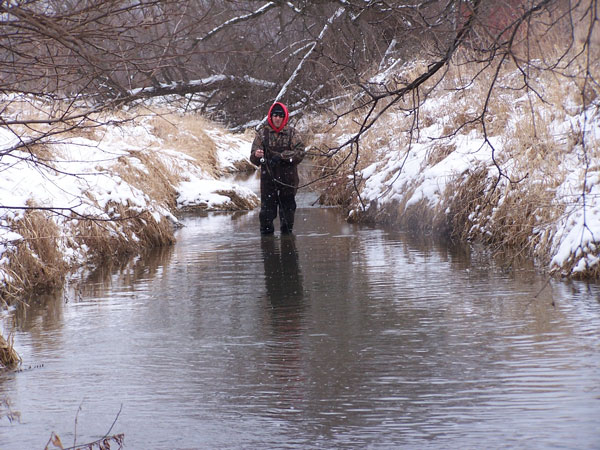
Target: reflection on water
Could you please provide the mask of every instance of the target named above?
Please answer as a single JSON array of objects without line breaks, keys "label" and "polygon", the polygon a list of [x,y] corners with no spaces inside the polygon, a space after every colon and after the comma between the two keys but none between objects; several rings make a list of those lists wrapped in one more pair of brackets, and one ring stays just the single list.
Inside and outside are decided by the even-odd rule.
[{"label": "reflection on water", "polygon": [[272,383],[280,386],[276,395],[269,395],[272,400],[270,406],[264,412],[277,418],[281,411],[288,411],[294,408],[301,396],[303,353],[302,339],[306,326],[304,319],[306,304],[304,300],[303,284],[295,236],[291,235],[283,235],[279,240],[271,236],[262,236],[261,241],[261,249],[263,261],[268,316],[270,321],[270,333],[265,345],[266,362],[262,376],[268,376]]},{"label": "reflection on water", "polygon": [[11,423],[0,406],[0,449],[43,448],[53,430],[67,442],[88,442],[104,435],[123,406],[113,432],[124,432],[126,448],[476,448],[535,447],[597,448],[600,441],[600,290],[596,284],[547,281],[524,265],[508,270],[485,255],[407,234],[348,225],[335,210],[310,208],[300,200],[295,235],[260,237],[257,212],[187,216],[175,244],[73,282],[59,295],[34,300],[3,318],[5,323],[16,319],[16,345],[27,366],[43,365],[18,373],[0,374],[0,399],[10,399],[10,408],[20,413],[22,421]]},{"label": "reflection on water", "polygon": [[270,300],[274,308],[295,305],[301,303],[303,296],[303,287],[295,236],[293,235],[282,235],[279,242],[272,236],[261,236],[261,248],[264,267],[264,273],[266,290]]}]

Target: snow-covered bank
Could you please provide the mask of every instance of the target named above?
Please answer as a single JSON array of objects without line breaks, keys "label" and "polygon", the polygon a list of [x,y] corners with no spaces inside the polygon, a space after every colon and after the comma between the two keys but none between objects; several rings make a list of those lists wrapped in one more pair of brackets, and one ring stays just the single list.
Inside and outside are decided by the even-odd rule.
[{"label": "snow-covered bank", "polygon": [[[0,292],[7,292],[7,286],[15,287],[15,296],[24,287],[32,288],[37,283],[49,283],[43,278],[52,267],[61,266],[65,271],[89,262],[91,258],[132,250],[134,245],[163,244],[172,241],[172,230],[178,223],[175,213],[179,208],[211,210],[252,209],[258,204],[258,198],[250,189],[217,180],[220,174],[250,167],[248,156],[250,143],[248,135],[232,135],[216,125],[197,117],[144,115],[137,117],[132,113],[126,122],[119,116],[119,123],[62,134],[41,146],[11,150],[19,140],[11,130],[0,126],[0,168],[3,180],[0,191]],[[34,214],[30,208],[42,208]],[[32,218],[38,214],[36,225]],[[39,245],[40,240],[46,241],[44,246]],[[89,218],[100,220],[92,223]],[[108,123],[112,118],[103,118]]]},{"label": "snow-covered bank", "polygon": [[[411,104],[403,103],[386,114],[361,139],[358,171],[346,168],[345,194],[339,195],[341,178],[329,185],[330,198],[353,197],[349,210],[349,219],[390,223],[401,227],[440,231],[461,239],[483,242],[496,250],[509,250],[534,257],[542,269],[567,277],[596,278],[600,275],[600,119],[598,99],[584,105],[578,80],[540,73],[534,84],[543,97],[519,88],[519,71],[508,68],[502,71],[487,103],[490,77],[480,74],[469,84],[447,75],[419,105],[419,121],[415,123]],[[352,125],[349,119],[339,121],[336,128],[321,137],[317,144],[333,148],[347,141]],[[485,117],[485,134],[480,120]],[[486,114],[481,116],[485,104]]]}]

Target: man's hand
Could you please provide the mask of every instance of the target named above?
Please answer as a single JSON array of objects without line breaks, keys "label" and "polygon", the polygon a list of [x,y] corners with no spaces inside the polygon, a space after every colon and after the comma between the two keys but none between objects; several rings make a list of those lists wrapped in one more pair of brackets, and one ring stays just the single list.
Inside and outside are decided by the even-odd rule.
[{"label": "man's hand", "polygon": [[264,151],[261,149],[257,149],[255,152],[255,156],[258,158],[263,158],[264,156]]}]

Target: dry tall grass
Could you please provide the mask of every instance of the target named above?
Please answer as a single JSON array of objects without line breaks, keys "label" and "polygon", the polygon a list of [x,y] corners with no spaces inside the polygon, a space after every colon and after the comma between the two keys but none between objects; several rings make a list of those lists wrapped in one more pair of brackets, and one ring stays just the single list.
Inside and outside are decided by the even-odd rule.
[{"label": "dry tall grass", "polygon": [[2,295],[3,303],[10,304],[22,299],[24,293],[58,286],[63,280],[68,268],[60,251],[61,232],[55,222],[45,213],[38,211],[28,211],[17,219],[8,221],[12,229],[23,237],[7,254],[9,269],[12,280],[4,285]]},{"label": "dry tall grass", "polygon": [[208,173],[214,176],[218,175],[216,153],[216,147],[214,141],[206,134],[205,130],[216,125],[197,115],[187,115],[174,112],[164,111],[158,111],[158,114],[153,115],[150,124],[153,128],[153,134],[167,143],[169,146],[190,156]]},{"label": "dry tall grass", "polygon": [[0,369],[4,368],[7,369],[14,369],[18,367],[21,363],[21,359],[17,352],[14,349],[12,337],[5,339],[0,333]]}]

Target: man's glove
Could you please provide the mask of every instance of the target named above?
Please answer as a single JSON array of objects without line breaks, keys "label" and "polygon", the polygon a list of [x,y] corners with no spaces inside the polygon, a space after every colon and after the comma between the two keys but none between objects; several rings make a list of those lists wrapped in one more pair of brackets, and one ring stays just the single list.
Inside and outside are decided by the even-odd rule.
[{"label": "man's glove", "polygon": [[271,164],[274,165],[278,164],[279,163],[281,159],[281,155],[276,153],[274,154],[273,154],[270,160]]}]

